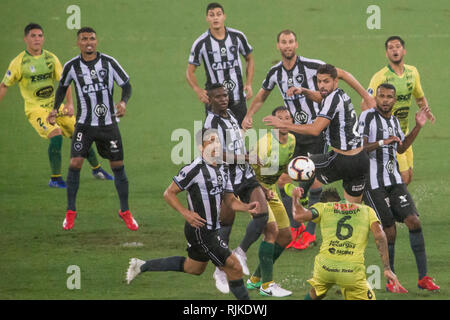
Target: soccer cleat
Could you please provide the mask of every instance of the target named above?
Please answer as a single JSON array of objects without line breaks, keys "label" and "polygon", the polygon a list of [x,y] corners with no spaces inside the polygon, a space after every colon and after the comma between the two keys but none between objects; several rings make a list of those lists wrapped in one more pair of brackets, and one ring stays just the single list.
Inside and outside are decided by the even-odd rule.
[{"label": "soccer cleat", "polygon": [[127,284],[131,284],[130,283],[135,277],[141,273],[141,266],[146,262],[137,258],[131,258],[129,263],[129,267],[126,273],[126,278]]},{"label": "soccer cleat", "polygon": [[65,220],[64,218],[63,226],[64,230],[69,230],[73,228],[75,219],[77,214],[76,211],[68,210],[67,209]]},{"label": "soccer cleat", "polygon": [[260,289],[260,288],[262,284],[262,282],[260,281],[256,282],[256,283],[251,281],[249,278],[246,283],[246,285],[247,289],[251,290]]},{"label": "soccer cleat", "polygon": [[291,228],[292,241],[286,246],[286,249],[292,247],[296,241],[299,236],[304,232],[305,228],[304,224],[302,223],[300,227],[296,228]]},{"label": "soccer cleat", "polygon": [[265,289],[261,286],[259,290],[259,294],[262,296],[282,297],[290,296],[292,293],[291,291],[281,288],[279,285],[274,282],[271,282],[267,288]]},{"label": "soccer cleat", "polygon": [[62,178],[63,177],[58,177],[56,178],[51,178],[48,184],[49,187],[54,188],[63,188],[63,189],[67,188],[66,184]]},{"label": "soccer cleat", "polygon": [[134,231],[138,230],[138,224],[134,218],[129,210],[127,210],[123,212],[122,213],[120,209],[119,211],[119,216],[122,218],[126,225],[130,230]]},{"label": "soccer cleat", "polygon": [[393,283],[390,282],[386,284],[386,290],[387,292],[396,293],[408,293],[408,290],[404,288],[404,287],[399,284],[399,286],[398,287],[393,284]]},{"label": "soccer cleat", "polygon": [[216,288],[221,292],[225,294],[229,293],[229,286],[227,278],[225,272],[221,270],[218,268],[217,267],[215,271],[213,274],[213,278],[215,279],[216,283]]},{"label": "soccer cleat", "polygon": [[246,261],[247,260],[246,253],[239,247],[233,250],[234,255],[235,254],[241,265],[243,270],[243,272],[245,275],[249,275],[250,274],[249,271]]},{"label": "soccer cleat", "polygon": [[418,288],[420,289],[424,289],[430,291],[435,291],[440,290],[440,287],[433,282],[433,278],[426,276],[419,280],[418,281]]},{"label": "soccer cleat", "polygon": [[293,246],[295,249],[302,250],[306,249],[311,243],[315,243],[316,236],[309,233],[305,231],[305,232],[302,233],[299,239],[295,242]]},{"label": "soccer cleat", "polygon": [[97,169],[93,169],[92,171],[92,175],[96,178],[102,180],[114,180],[114,177],[106,172],[106,171],[101,168],[103,167],[98,167]]}]

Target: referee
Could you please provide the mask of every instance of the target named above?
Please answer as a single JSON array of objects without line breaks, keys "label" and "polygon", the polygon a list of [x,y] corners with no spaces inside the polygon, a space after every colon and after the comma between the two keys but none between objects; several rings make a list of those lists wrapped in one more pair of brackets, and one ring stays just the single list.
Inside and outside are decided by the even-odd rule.
[{"label": "referee", "polygon": [[[201,153],[193,162],[180,170],[164,193],[164,198],[169,205],[180,213],[186,219],[184,231],[188,245],[188,257],[180,256],[175,256],[145,261],[135,258],[131,258],[126,278],[128,284],[140,273],[150,271],[176,271],[196,275],[202,274],[205,270],[209,260],[226,273],[230,290],[235,297],[240,300],[248,300],[249,296],[243,280],[243,274],[241,265],[239,261],[219,235],[220,224],[219,220],[222,201],[237,211],[246,211],[254,214],[258,209],[258,203],[254,202],[247,204],[241,202],[234,196],[228,166],[219,159],[221,146],[219,137],[215,131],[203,128],[196,135],[196,141]],[[177,194],[187,190],[188,208],[184,207],[178,199]]]},{"label": "referee", "polygon": [[[95,142],[99,153],[102,157],[108,159],[115,178],[114,180],[120,201],[121,208],[119,214],[129,229],[134,231],[138,229],[138,225],[129,211],[128,200],[128,182],[123,163],[123,149],[121,137],[116,118],[125,116],[126,105],[131,95],[131,87],[129,77],[117,61],[112,57],[97,51],[97,39],[95,30],[89,27],[82,27],[77,34],[77,44],[82,54],[73,58],[65,64],[56,94],[54,108],[46,120],[53,125],[60,106],[72,81],[75,83],[78,104],[75,129],[72,139],[71,150],[71,156],[67,179],[67,211],[63,226],[66,231],[73,228],[76,215],[76,196],[79,186],[81,168],[91,146]],[[122,88],[121,102],[114,106],[113,97],[114,81]]]},{"label": "referee", "polygon": [[[233,28],[225,27],[225,21],[226,17],[223,7],[218,3],[211,3],[207,6],[206,13],[206,19],[210,28],[194,41],[190,54],[186,74],[186,78],[189,84],[198,96],[199,100],[207,106],[209,102],[206,90],[200,87],[197,81],[195,74],[196,69],[203,62],[205,68],[206,80],[205,87],[209,87],[211,84],[220,83],[229,91],[229,107],[235,115],[240,126],[247,112],[246,100],[252,97],[252,85],[254,70],[254,61],[252,53],[253,49],[242,32]],[[241,64],[240,55],[244,56],[246,67],[245,69],[246,81],[244,84],[243,75],[243,69]]]}]

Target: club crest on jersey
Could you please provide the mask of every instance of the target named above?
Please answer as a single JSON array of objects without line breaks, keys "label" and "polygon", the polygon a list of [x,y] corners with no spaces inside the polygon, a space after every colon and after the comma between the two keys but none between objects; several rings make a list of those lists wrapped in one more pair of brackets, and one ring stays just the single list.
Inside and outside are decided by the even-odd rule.
[{"label": "club crest on jersey", "polygon": [[302,84],[304,80],[304,78],[303,74],[298,74],[296,77],[296,79],[297,83]]},{"label": "club crest on jersey", "polygon": [[81,142],[75,142],[73,146],[74,150],[78,152],[82,150],[83,147],[83,143]]},{"label": "club crest on jersey", "polygon": [[232,54],[236,54],[237,50],[236,46],[232,45],[234,46],[230,46],[229,49],[229,50]]},{"label": "club crest on jersey", "polygon": [[104,80],[105,79],[107,74],[107,70],[105,69],[101,69],[100,71],[99,69],[98,76],[101,80]]}]

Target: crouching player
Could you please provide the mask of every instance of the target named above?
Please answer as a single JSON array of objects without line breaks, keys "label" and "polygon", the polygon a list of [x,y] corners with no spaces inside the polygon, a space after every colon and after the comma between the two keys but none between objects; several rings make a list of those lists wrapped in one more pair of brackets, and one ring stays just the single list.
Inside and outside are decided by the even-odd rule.
[{"label": "crouching player", "polygon": [[[129,284],[139,273],[150,271],[174,271],[183,272],[195,275],[201,275],[205,270],[210,259],[219,268],[223,270],[227,277],[230,290],[237,299],[248,300],[249,296],[243,280],[243,273],[241,264],[218,234],[221,203],[223,201],[235,211],[245,211],[251,213],[256,213],[260,207],[256,201],[248,204],[243,203],[234,196],[228,166],[221,162],[221,152],[222,148],[217,133],[213,130],[203,129],[196,134],[196,141],[201,153],[192,163],[182,168],[164,193],[164,198],[169,205],[180,213],[186,220],[184,231],[188,244],[188,257],[180,256],[175,256],[145,261],[136,258],[132,258],[127,272],[126,279]],[[187,190],[188,208],[184,207],[177,198],[177,193]]]}]

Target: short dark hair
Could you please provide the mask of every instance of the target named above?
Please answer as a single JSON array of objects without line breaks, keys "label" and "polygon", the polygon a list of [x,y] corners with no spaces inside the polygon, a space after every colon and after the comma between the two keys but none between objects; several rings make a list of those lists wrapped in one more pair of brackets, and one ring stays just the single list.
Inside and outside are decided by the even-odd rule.
[{"label": "short dark hair", "polygon": [[341,198],[336,188],[328,188],[324,190],[323,190],[320,196],[320,202],[337,202],[341,200]]},{"label": "short dark hair", "polygon": [[275,116],[278,111],[286,111],[290,112],[288,108],[285,106],[279,106],[277,107],[272,111],[272,115]]},{"label": "short dark hair", "polygon": [[78,30],[77,35],[78,36],[82,33],[95,33],[96,35],[96,31],[93,28],[89,27],[82,27],[82,28]]},{"label": "short dark hair", "polygon": [[297,41],[297,37],[295,33],[295,32],[291,31],[293,30],[286,29],[278,33],[277,38],[277,42],[279,42],[280,37],[282,34],[286,35],[293,34],[294,36],[296,41]]},{"label": "short dark hair", "polygon": [[325,65],[320,65],[318,69],[317,70],[317,74],[328,74],[334,79],[338,78],[337,77],[337,70],[333,65],[329,64],[323,64]]},{"label": "short dark hair", "polygon": [[197,146],[203,146],[203,142],[212,134],[218,134],[217,129],[209,129],[204,127],[200,130],[198,130],[195,136],[195,142]]},{"label": "short dark hair", "polygon": [[216,83],[208,85],[206,89],[209,96],[211,92],[211,91],[215,90],[219,88],[223,88],[224,90],[228,92],[226,88],[220,83]]},{"label": "short dark hair", "polygon": [[377,93],[379,89],[379,88],[383,88],[387,89],[394,90],[394,94],[396,93],[396,89],[394,85],[387,83],[384,83],[380,84],[377,88]]},{"label": "short dark hair", "polygon": [[24,29],[24,36],[27,36],[31,30],[36,29],[38,29],[42,31],[43,32],[44,32],[42,27],[39,24],[35,23],[29,23]]},{"label": "short dark hair", "polygon": [[385,49],[387,49],[388,45],[389,42],[395,40],[401,41],[400,42],[403,47],[405,47],[405,41],[399,36],[390,36],[385,42]]},{"label": "short dark hair", "polygon": [[216,2],[211,2],[213,3],[209,3],[206,9],[206,15],[208,15],[208,11],[211,10],[218,8],[220,8],[221,9],[223,13],[225,13],[224,10],[223,6],[220,4]]}]

